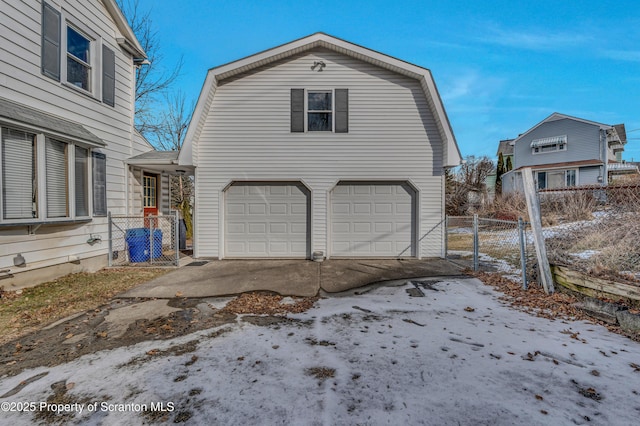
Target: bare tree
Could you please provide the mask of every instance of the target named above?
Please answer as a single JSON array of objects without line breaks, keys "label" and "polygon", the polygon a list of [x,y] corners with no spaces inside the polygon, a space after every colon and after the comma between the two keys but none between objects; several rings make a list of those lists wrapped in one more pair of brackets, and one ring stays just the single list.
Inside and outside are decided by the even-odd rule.
[{"label": "bare tree", "polygon": [[471,156],[466,158],[465,162],[453,171],[447,170],[446,181],[446,210],[448,215],[464,215],[469,213],[472,209],[480,207],[483,201],[487,199],[487,193],[485,181],[487,177],[494,169],[494,163],[487,157],[478,158]]},{"label": "bare tree", "polygon": [[135,115],[135,128],[146,137],[150,132],[154,132],[157,122],[154,116],[154,108],[161,96],[165,94],[179,76],[183,65],[182,56],[174,66],[165,69],[165,58],[161,50],[158,40],[158,34],[154,27],[149,11],[141,11],[139,0],[116,0],[119,6],[147,55],[149,64],[138,66],[136,70]]},{"label": "bare tree", "polygon": [[[193,105],[188,110],[185,106],[186,98],[183,92],[178,91],[172,94],[165,94],[165,103],[166,109],[159,114],[159,119],[155,126],[149,129],[152,142],[156,146],[165,150],[179,151],[184,141],[191,117],[189,112],[193,110]],[[181,212],[187,229],[186,235],[189,239],[192,235],[191,202],[194,195],[194,184],[192,177],[183,175],[175,175],[170,177],[171,191],[171,202],[172,206]]]}]

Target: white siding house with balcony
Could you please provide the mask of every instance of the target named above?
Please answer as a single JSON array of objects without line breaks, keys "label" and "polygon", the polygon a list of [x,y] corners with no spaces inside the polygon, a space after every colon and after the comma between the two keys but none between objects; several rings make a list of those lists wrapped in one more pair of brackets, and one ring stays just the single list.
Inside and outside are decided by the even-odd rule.
[{"label": "white siding house with balcony", "polygon": [[532,168],[538,190],[554,190],[577,186],[604,185],[624,173],[638,173],[637,167],[624,164],[621,157],[626,141],[625,124],[609,125],[556,113],[554,113],[509,143],[513,146],[513,170],[502,176],[502,190],[504,194],[522,189],[521,170],[526,167]]}]

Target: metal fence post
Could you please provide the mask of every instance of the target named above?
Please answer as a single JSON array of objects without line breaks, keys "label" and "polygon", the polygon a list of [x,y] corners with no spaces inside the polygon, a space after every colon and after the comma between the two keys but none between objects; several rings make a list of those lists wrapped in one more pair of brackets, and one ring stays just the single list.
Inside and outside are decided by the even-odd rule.
[{"label": "metal fence post", "polygon": [[478,215],[474,213],[473,220],[473,267],[474,271],[479,271],[479,236]]},{"label": "metal fence post", "polygon": [[445,219],[444,238],[444,254],[445,260],[448,256],[448,241],[449,217],[445,215]]},{"label": "metal fence post", "polygon": [[179,217],[178,210],[174,210],[174,228],[173,243],[175,246],[175,266],[178,267],[179,265],[179,246],[180,242],[179,233]]},{"label": "metal fence post", "polygon": [[518,225],[520,244],[521,266],[522,274],[522,278],[523,288],[525,291],[528,287],[526,268],[527,261],[526,260],[526,251],[525,249],[526,245],[524,227],[524,222],[521,216],[518,219]]},{"label": "metal fence post", "polygon": [[111,212],[108,212],[108,266],[111,267],[113,262],[113,252],[112,233],[112,221]]},{"label": "metal fence post", "polygon": [[154,253],[155,238],[154,231],[154,221],[153,216],[149,216],[149,263],[153,265]]}]

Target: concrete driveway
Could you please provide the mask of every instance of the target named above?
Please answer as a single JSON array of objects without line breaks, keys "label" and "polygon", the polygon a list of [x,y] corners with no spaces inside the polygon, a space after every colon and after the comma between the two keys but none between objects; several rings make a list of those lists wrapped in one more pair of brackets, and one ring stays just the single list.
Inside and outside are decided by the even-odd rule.
[{"label": "concrete driveway", "polygon": [[282,295],[299,296],[314,296],[321,290],[331,293],[343,291],[382,281],[411,278],[456,276],[462,274],[462,268],[444,259],[403,260],[397,259],[333,259],[322,262],[316,262],[305,260],[264,260],[221,260],[194,262],[146,283],[118,296],[122,298],[140,297],[171,298],[178,296],[192,298],[224,296],[259,290],[272,291]]}]

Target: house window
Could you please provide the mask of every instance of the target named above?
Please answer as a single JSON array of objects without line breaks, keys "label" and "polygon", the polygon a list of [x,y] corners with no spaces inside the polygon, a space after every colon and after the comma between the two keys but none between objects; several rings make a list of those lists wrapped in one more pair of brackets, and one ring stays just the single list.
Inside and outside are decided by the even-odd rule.
[{"label": "house window", "polygon": [[320,90],[291,89],[291,132],[324,132],[345,133],[349,133],[349,100],[348,89]]},{"label": "house window", "polygon": [[41,62],[42,74],[57,81],[79,89],[97,98],[101,98],[103,103],[110,106],[115,106],[115,51],[107,47],[96,34],[92,35],[91,30],[83,28],[75,23],[67,21],[66,13],[48,4],[43,1],[42,12]]},{"label": "house window", "polygon": [[47,218],[53,218],[68,217],[69,213],[68,204],[69,204],[68,189],[68,158],[67,150],[68,144],[52,139],[46,138],[45,148],[46,168],[46,188]]},{"label": "house window", "polygon": [[86,91],[91,91],[91,40],[72,27],[68,26],[67,29],[67,82]]},{"label": "house window", "polygon": [[333,97],[331,91],[309,91],[307,94],[307,127],[308,131],[333,131]]},{"label": "house window", "polygon": [[88,179],[89,150],[82,147],[76,146],[75,149],[74,169],[75,193],[75,213],[76,217],[85,217],[89,216]]},{"label": "house window", "polygon": [[2,128],[2,153],[1,160],[2,174],[2,218],[6,220],[19,219],[32,219],[38,217],[37,170],[36,141],[36,135],[29,133],[12,129]]},{"label": "house window", "polygon": [[[106,215],[106,157],[102,154],[92,153],[90,149],[70,141],[63,141],[49,137],[41,133],[33,133],[1,126],[0,163],[1,212],[0,223],[37,222],[89,218],[91,211],[91,195],[93,194],[94,215]],[[92,176],[94,185],[92,188],[89,183]],[[95,155],[103,156],[97,159]]]},{"label": "house window", "polygon": [[106,180],[106,155],[98,152],[91,152],[92,159],[93,195],[93,212],[94,216],[107,216],[107,203]]},{"label": "house window", "polygon": [[558,189],[576,186],[576,169],[570,170],[544,171],[537,172],[536,180],[537,182],[537,187],[539,190],[546,189]]},{"label": "house window", "polygon": [[547,153],[552,152],[565,151],[567,146],[567,135],[559,136],[537,139],[533,140],[530,145],[532,150],[533,154]]},{"label": "house window", "polygon": [[147,208],[157,206],[157,180],[156,176],[148,175],[143,175],[143,206]]}]

